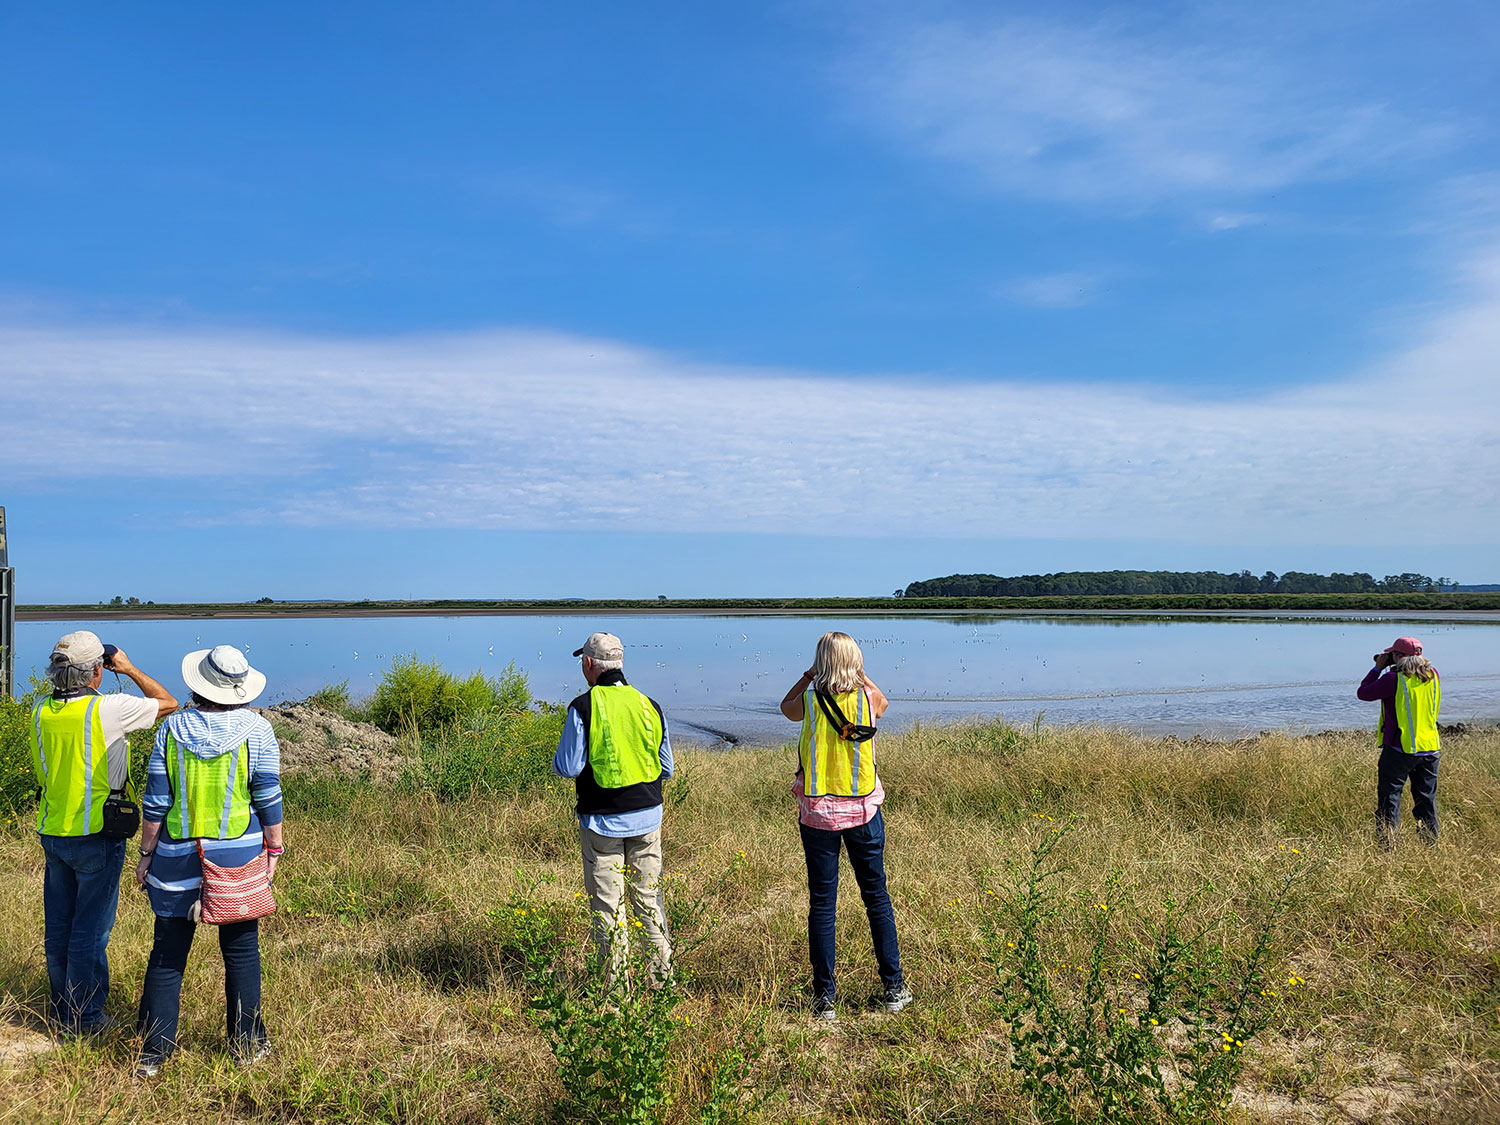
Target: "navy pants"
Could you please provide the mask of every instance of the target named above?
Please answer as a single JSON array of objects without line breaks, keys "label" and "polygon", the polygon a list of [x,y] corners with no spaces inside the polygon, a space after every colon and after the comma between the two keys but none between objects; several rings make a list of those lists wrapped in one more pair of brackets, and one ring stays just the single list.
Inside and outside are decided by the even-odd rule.
[{"label": "navy pants", "polygon": [[1400,825],[1403,788],[1410,781],[1413,798],[1413,814],[1421,830],[1432,840],[1436,839],[1439,827],[1436,797],[1440,756],[1438,752],[1411,754],[1389,747],[1383,747],[1378,765],[1377,833],[1382,842],[1391,842],[1393,831]]},{"label": "navy pants", "polygon": [[[158,1062],[171,1054],[177,1044],[182,979],[197,924],[186,918],[156,916],[154,942],[148,962],[138,1020],[138,1032],[143,1036],[142,1059]],[[217,926],[220,948],[224,960],[227,1034],[234,1049],[248,1059],[256,1046],[268,1039],[261,1015],[261,969],[258,942],[258,920],[251,920]]]},{"label": "navy pants", "polygon": [[835,929],[840,850],[846,847],[868,916],[875,953],[883,986],[888,989],[899,988],[903,983],[894,915],[887,889],[883,861],[885,834],[882,814],[879,810],[866,825],[837,831],[815,829],[799,823],[808,873],[809,895],[808,932],[814,997],[834,998]]},{"label": "navy pants", "polygon": [[127,840],[94,835],[76,837],[40,835],[46,859],[43,892],[45,957],[49,976],[51,1018],[65,1029],[87,1033],[103,1023],[110,982],[107,947],[117,913],[119,885]]}]

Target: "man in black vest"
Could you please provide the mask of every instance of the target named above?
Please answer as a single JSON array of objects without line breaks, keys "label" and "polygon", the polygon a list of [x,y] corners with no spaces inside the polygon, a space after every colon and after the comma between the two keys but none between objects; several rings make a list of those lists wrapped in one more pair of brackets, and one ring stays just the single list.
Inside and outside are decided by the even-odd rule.
[{"label": "man in black vest", "polygon": [[[673,773],[673,758],[665,719],[659,704],[626,683],[623,673],[623,645],[617,636],[595,632],[573,655],[581,658],[581,671],[591,689],[571,702],[553,765],[558,775],[575,779],[585,887],[591,901],[593,937],[611,983],[624,976],[629,948],[627,930],[640,928],[649,946],[652,986],[660,986],[669,980],[671,951],[661,893],[662,853],[661,848],[662,782]],[[632,927],[622,905],[627,896],[635,923]]]}]

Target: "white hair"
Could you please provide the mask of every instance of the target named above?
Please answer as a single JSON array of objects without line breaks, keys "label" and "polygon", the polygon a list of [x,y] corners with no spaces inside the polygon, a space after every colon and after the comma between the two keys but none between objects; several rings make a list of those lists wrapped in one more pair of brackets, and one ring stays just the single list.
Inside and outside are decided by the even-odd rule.
[{"label": "white hair", "polygon": [[619,671],[623,669],[623,659],[605,660],[590,657],[590,660],[596,672],[601,673],[611,671]]},{"label": "white hair", "polygon": [[49,665],[46,672],[56,694],[77,694],[91,687],[95,673],[104,666],[101,658],[81,663],[69,663],[64,660],[54,659]]}]

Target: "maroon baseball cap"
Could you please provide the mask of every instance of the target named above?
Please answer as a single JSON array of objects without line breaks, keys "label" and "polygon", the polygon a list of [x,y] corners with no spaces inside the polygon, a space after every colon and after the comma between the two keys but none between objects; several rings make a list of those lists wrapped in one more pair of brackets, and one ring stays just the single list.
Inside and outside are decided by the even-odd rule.
[{"label": "maroon baseball cap", "polygon": [[1410,656],[1419,655],[1423,652],[1423,647],[1420,641],[1412,637],[1400,637],[1388,648],[1384,652]]}]

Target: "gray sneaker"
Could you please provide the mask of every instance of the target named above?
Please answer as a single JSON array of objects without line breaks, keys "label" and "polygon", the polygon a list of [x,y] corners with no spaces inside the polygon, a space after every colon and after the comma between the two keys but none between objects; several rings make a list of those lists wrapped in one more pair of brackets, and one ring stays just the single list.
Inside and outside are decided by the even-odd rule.
[{"label": "gray sneaker", "polygon": [[884,1009],[889,1013],[898,1013],[911,1004],[914,998],[909,988],[903,984],[899,987],[886,989],[882,1001]]},{"label": "gray sneaker", "polygon": [[812,1014],[815,1019],[832,1021],[838,1018],[833,997],[823,996],[815,997],[812,1003]]},{"label": "gray sneaker", "polygon": [[242,1067],[249,1067],[269,1057],[273,1052],[273,1047],[269,1038],[246,1043],[237,1043],[232,1046],[231,1051],[237,1063]]}]

